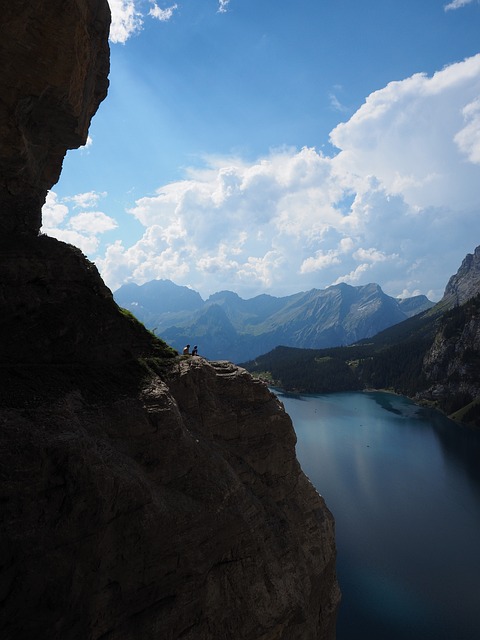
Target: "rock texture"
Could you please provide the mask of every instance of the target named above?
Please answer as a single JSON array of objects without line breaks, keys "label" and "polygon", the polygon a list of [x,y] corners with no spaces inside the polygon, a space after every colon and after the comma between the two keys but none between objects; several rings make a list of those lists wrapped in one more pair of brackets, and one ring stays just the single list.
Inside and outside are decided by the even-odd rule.
[{"label": "rock texture", "polygon": [[333,520],[324,503],[300,469],[295,457],[295,434],[280,402],[263,385],[232,365],[179,356],[116,305],[95,268],[76,248],[46,237],[37,237],[45,192],[57,180],[65,150],[85,142],[89,121],[107,89],[109,9],[106,0],[2,0],[0,136],[0,332],[0,637],[4,640],[230,640],[333,640],[339,594],[336,580]]},{"label": "rock texture", "polygon": [[32,377],[26,386],[48,401],[13,402],[3,399],[0,415],[1,524],[0,627],[4,640],[153,639],[209,640],[214,639],[311,640],[334,639],[335,613],[339,597],[336,581],[333,521],[323,501],[301,471],[295,457],[295,437],[291,423],[277,398],[261,383],[253,381],[246,372],[227,363],[207,363],[198,357],[171,363],[166,384],[157,375],[147,375],[139,394],[120,395],[112,382],[99,392],[97,382],[79,386],[76,378],[59,394],[48,388],[51,367],[40,369],[42,383]]},{"label": "rock texture", "polygon": [[427,388],[416,395],[417,400],[432,402],[448,415],[460,421],[480,427],[480,296],[476,295],[460,306],[456,306],[442,315],[437,321],[433,342],[425,354],[423,361],[423,369],[427,383]]},{"label": "rock texture", "polygon": [[469,395],[470,399],[480,396],[480,315],[479,304],[472,304],[457,311],[449,314],[440,320],[439,324],[432,346],[427,352],[424,359],[424,369],[427,379],[431,385],[425,394],[434,397],[452,397],[459,394]]},{"label": "rock texture", "polygon": [[480,424],[480,411],[478,407],[480,394],[480,246],[471,254],[467,254],[456,274],[449,279],[442,299],[438,305],[440,309],[448,309],[437,321],[433,343],[426,353],[423,362],[423,368],[429,387],[418,395],[419,399],[436,402],[448,415],[460,411],[460,416],[463,421]]},{"label": "rock texture", "polygon": [[457,306],[463,304],[473,297],[480,293],[480,246],[475,249],[474,254],[467,254],[456,274],[451,277],[448,282],[441,302],[449,307]]},{"label": "rock texture", "polygon": [[37,235],[41,225],[41,211],[47,191],[58,180],[66,151],[86,143],[90,121],[107,92],[109,63],[108,36],[110,14],[107,0],[87,0],[0,0],[0,67],[1,71],[0,132],[0,235],[19,233]]}]

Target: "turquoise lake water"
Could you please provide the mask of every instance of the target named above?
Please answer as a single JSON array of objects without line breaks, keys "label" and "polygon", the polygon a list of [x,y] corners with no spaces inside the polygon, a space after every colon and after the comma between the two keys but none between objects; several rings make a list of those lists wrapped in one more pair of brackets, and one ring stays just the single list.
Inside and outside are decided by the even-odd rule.
[{"label": "turquoise lake water", "polygon": [[297,434],[297,455],[305,472],[327,503],[336,520],[337,569],[342,595],[336,640],[480,640],[480,433],[457,425],[436,412],[418,407],[406,398],[381,392],[294,396],[275,390],[291,417]]}]

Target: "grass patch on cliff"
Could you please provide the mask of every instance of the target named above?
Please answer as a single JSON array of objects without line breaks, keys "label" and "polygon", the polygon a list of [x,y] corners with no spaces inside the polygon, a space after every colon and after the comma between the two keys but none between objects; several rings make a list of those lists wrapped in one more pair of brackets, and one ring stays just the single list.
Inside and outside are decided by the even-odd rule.
[{"label": "grass patch on cliff", "polygon": [[139,321],[132,312],[119,306],[118,308],[122,316],[137,329],[140,328],[148,333],[153,339],[153,345],[155,352],[154,358],[173,358],[179,354],[174,348],[167,344],[164,340],[157,336],[154,332],[147,329],[144,324]]}]

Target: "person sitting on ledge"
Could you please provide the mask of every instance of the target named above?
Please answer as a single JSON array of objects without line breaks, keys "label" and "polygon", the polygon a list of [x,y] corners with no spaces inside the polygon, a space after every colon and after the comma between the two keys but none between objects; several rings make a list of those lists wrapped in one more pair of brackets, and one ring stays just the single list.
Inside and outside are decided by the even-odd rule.
[{"label": "person sitting on ledge", "polygon": [[183,355],[190,355],[190,345],[188,344],[184,347],[183,351]]},{"label": "person sitting on ledge", "polygon": [[190,355],[195,356],[198,354],[198,350],[197,345],[195,345],[192,350],[192,354]]}]

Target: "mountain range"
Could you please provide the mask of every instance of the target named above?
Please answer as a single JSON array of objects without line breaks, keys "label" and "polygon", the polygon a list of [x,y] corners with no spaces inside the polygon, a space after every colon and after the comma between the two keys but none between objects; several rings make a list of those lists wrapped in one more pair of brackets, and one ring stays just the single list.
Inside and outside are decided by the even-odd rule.
[{"label": "mountain range", "polygon": [[198,292],[166,280],[154,280],[139,286],[130,282],[113,293],[117,304],[133,313],[137,318],[169,344],[180,352],[186,344],[198,344],[201,355],[213,360],[225,359],[235,362],[245,361],[267,352],[279,345],[303,348],[324,348],[348,344],[374,335],[380,331],[432,307],[434,303],[422,295],[404,299],[393,298],[384,293],[379,285],[373,283],[356,287],[343,283],[323,289],[315,289],[283,297],[276,297],[264,294],[245,300],[232,291],[217,292],[204,301]]},{"label": "mountain range", "polygon": [[465,257],[457,273],[449,279],[442,300],[431,308],[375,335],[347,346],[327,349],[302,349],[279,347],[244,364],[249,371],[283,388],[302,392],[321,393],[371,388],[388,389],[413,398],[417,402],[438,408],[451,417],[462,422],[480,426],[480,246]]}]

